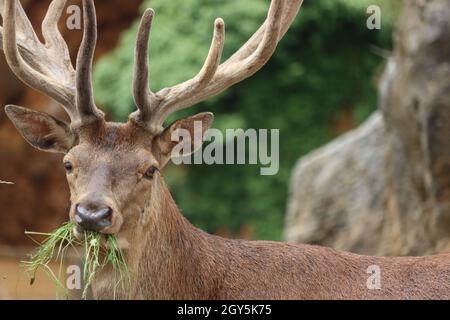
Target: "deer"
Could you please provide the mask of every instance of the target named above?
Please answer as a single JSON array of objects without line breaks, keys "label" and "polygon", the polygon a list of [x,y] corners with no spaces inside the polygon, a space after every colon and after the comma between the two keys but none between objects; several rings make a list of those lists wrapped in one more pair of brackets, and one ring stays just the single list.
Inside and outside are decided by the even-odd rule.
[{"label": "deer", "polygon": [[[221,58],[226,28],[222,19],[215,20],[211,47],[200,72],[190,80],[156,92],[151,91],[149,84],[148,47],[154,12],[149,8],[143,14],[136,40],[133,94],[137,110],[130,114],[127,123],[107,122],[103,113],[95,104],[91,77],[93,58],[97,37],[96,14],[93,0],[83,0],[83,37],[74,68],[70,60],[69,51],[57,25],[66,4],[66,0],[52,0],[42,25],[43,44],[38,38],[19,0],[0,0],[3,23],[0,43],[8,64],[15,75],[26,84],[50,97],[61,105],[70,118],[69,123],[44,113],[9,104],[4,111],[26,141],[39,150],[64,154],[63,162],[70,191],[70,220],[76,224],[73,232],[79,236],[84,230],[117,235],[133,278],[130,288],[123,288],[115,295],[121,298],[144,299],[432,299],[450,299],[450,254],[419,257],[376,257],[359,255],[314,245],[229,239],[209,234],[193,226],[180,212],[163,179],[162,170],[171,158],[171,150],[180,142],[171,140],[172,133],[180,128],[192,132],[195,122],[201,123],[203,133],[213,124],[213,114],[206,112],[175,121],[164,127],[164,122],[171,114],[214,96],[257,72],[270,58],[300,9],[303,0],[272,0],[266,20],[241,48],[221,64]],[[107,266],[94,279],[92,290],[94,299],[112,299],[115,272]],[[368,286],[372,276],[370,270],[379,270],[379,286]]]}]

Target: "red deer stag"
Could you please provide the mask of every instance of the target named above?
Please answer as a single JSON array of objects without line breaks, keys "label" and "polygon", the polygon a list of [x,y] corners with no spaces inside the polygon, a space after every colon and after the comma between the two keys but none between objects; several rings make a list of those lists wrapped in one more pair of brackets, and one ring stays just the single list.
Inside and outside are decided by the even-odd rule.
[{"label": "red deer stag", "polygon": [[[52,2],[42,27],[45,45],[39,41],[18,0],[0,0],[4,4],[3,13],[2,45],[8,64],[18,78],[59,102],[70,116],[70,125],[49,115],[12,105],[6,106],[6,113],[26,140],[37,149],[65,154],[63,162],[71,192],[70,218],[78,225],[75,233],[88,229],[107,234],[116,234],[124,245],[125,255],[134,280],[130,289],[120,291],[119,296],[140,299],[281,299],[450,298],[450,255],[387,258],[356,255],[318,246],[298,245],[276,242],[231,240],[207,234],[191,225],[181,214],[164,183],[161,170],[168,161],[175,143],[171,141],[171,133],[180,128],[193,132],[194,122],[201,122],[205,131],[213,121],[212,113],[203,113],[177,121],[165,128],[161,127],[167,116],[176,111],[191,106],[216,94],[254,74],[267,62],[299,10],[303,0],[272,0],[266,21],[254,35],[229,59],[220,64],[224,40],[224,21],[216,19],[211,48],[201,71],[191,80],[155,93],[148,88],[148,43],[153,11],[148,9],[143,16],[137,38],[133,89],[137,110],[125,124],[106,122],[103,114],[94,103],[91,75],[93,55],[96,42],[96,14],[93,0],[83,0],[84,34],[74,70],[70,60],[68,49],[57,28],[66,0],[56,0]],[[106,268],[94,281],[93,292],[96,299],[112,299],[113,270]],[[380,267],[380,288],[367,287],[368,269],[371,265]]]}]

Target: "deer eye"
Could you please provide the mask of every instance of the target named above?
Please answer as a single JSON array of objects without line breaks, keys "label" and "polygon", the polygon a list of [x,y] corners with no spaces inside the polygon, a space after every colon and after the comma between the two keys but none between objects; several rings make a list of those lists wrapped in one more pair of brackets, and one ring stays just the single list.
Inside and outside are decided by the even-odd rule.
[{"label": "deer eye", "polygon": [[71,162],[67,161],[65,161],[63,165],[64,165],[65,170],[69,173],[73,171],[73,164]]},{"label": "deer eye", "polygon": [[152,166],[148,168],[144,175],[144,177],[148,179],[152,179],[156,171],[158,171],[158,169],[154,166]]}]

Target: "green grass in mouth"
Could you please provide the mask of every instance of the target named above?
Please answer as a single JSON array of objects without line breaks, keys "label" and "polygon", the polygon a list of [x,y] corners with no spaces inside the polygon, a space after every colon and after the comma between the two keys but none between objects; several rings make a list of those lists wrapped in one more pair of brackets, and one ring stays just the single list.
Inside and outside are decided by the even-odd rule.
[{"label": "green grass in mouth", "polygon": [[[117,239],[115,235],[106,235],[90,231],[85,231],[83,240],[77,239],[73,234],[73,230],[76,225],[72,222],[67,222],[51,233],[25,232],[25,234],[31,237],[36,236],[46,236],[45,240],[38,242],[39,246],[35,251],[29,254],[29,260],[22,262],[22,266],[28,271],[31,276],[30,284],[32,285],[36,278],[36,273],[38,269],[42,269],[55,284],[59,290],[63,292],[65,298],[71,298],[70,292],[62,281],[64,263],[70,248],[79,256],[83,263],[83,277],[82,298],[87,299],[89,290],[96,275],[104,268],[110,264],[115,274],[113,286],[113,297],[116,298],[116,294],[120,286],[122,290],[130,291],[131,282],[129,270],[124,255],[123,251],[119,246]],[[59,262],[59,271],[56,275],[48,265],[53,261]]]}]

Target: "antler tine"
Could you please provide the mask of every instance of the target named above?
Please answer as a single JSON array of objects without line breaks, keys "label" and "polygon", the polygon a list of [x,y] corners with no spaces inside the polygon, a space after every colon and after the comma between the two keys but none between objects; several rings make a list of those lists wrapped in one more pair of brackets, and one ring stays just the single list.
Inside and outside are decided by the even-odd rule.
[{"label": "antler tine", "polygon": [[[16,23],[16,27],[19,32],[18,36],[19,36],[18,42],[22,41],[26,36],[26,40],[34,43],[38,43],[39,41],[37,36],[20,2],[16,6],[16,14],[17,18]],[[3,18],[6,5],[6,0],[0,0],[0,14]]]},{"label": "antler tine", "polygon": [[[212,79],[219,66],[223,51],[224,46],[225,34],[225,26],[224,21],[220,18],[216,18],[214,26],[214,32],[209,52],[204,64],[201,70],[196,77],[180,85],[179,89],[188,89],[183,91],[181,90],[183,94],[189,94],[192,92],[196,92],[200,90],[206,86]],[[173,87],[171,92],[176,92],[177,87]],[[183,99],[185,95],[181,95],[177,98]]]},{"label": "antler tine", "polygon": [[73,73],[75,72],[72,64],[70,58],[70,54],[67,45],[60,32],[58,28],[58,22],[64,10],[67,0],[54,0],[50,5],[42,24],[42,30],[43,36],[48,47],[55,51],[55,53],[66,59],[66,63]]},{"label": "antler tine", "polygon": [[[264,34],[260,43],[256,47],[256,49],[251,48],[248,51],[252,53],[244,59],[243,56],[240,61],[234,62],[232,60],[228,60],[228,64],[235,63],[244,63],[246,67],[246,72],[237,77],[235,81],[239,81],[252,75],[262,67],[270,58],[274,52],[278,43],[281,26],[281,17],[283,10],[284,0],[273,0],[271,4],[266,22],[264,24]],[[252,43],[249,43],[250,48]]]},{"label": "antler tine", "polygon": [[[266,20],[263,24],[250,38],[247,42],[226,61],[227,64],[230,64],[234,62],[241,61],[246,58],[255,51],[255,49],[259,44],[266,33],[268,21]],[[283,10],[281,22],[281,26],[277,43],[285,34],[289,28],[292,22],[296,16],[304,0],[284,0]]]},{"label": "antler tine", "polygon": [[97,26],[95,6],[93,0],[83,0],[83,6],[84,26],[83,37],[77,57],[76,74],[76,87],[77,91],[76,98],[76,106],[82,122],[85,123],[89,122],[90,118],[98,119],[103,117],[103,113],[97,109],[94,100],[92,80],[92,67],[93,61],[97,38]]},{"label": "antler tine", "polygon": [[202,68],[198,74],[193,78],[169,89],[162,90],[158,94],[154,94],[149,88],[148,79],[149,70],[148,63],[148,45],[149,35],[154,14],[153,9],[148,9],[144,14],[142,18],[138,34],[135,53],[134,87],[134,98],[139,111],[129,116],[145,126],[151,131],[161,131],[162,127],[158,120],[164,118],[173,111],[171,106],[164,107],[164,97],[170,93],[174,100],[181,101],[185,99],[189,96],[197,93],[207,86],[214,76],[219,66],[224,46],[225,30],[223,19],[216,19],[214,26],[214,32],[209,52]]},{"label": "antler tine", "polygon": [[151,121],[158,126],[162,125],[167,116],[176,111],[189,106],[185,105],[180,107],[176,103],[181,102],[198,93],[210,83],[217,71],[220,64],[224,46],[225,34],[225,26],[224,21],[219,17],[215,22],[214,27],[214,32],[209,52],[202,68],[198,74],[193,78],[185,82],[164,91],[158,93],[159,96],[170,96],[170,100],[163,100],[163,101],[153,116]]},{"label": "antler tine", "polygon": [[[39,41],[25,12],[19,1],[15,0],[0,0],[0,4],[4,4],[2,15],[3,19],[2,44],[6,59],[14,74],[26,84],[42,92],[51,97],[61,104],[72,119],[77,116],[75,106],[75,92],[73,84],[71,81],[72,77],[71,70],[67,68],[67,63],[62,66],[58,64],[63,57],[47,48]],[[59,17],[51,9],[48,17]],[[53,19],[47,18],[47,25],[49,26],[51,22],[56,23]]]},{"label": "antler tine", "polygon": [[147,9],[143,15],[140,24],[136,42],[133,87],[133,94],[135,103],[138,108],[138,112],[132,115],[140,122],[145,123],[150,117],[153,109],[156,107],[157,101],[155,94],[150,90],[149,83],[149,75],[148,54],[149,40],[152,22],[154,15],[154,11],[151,9]]},{"label": "antler tine", "polygon": [[[146,126],[150,128],[157,128],[161,126],[168,115],[174,112],[191,106],[223,91],[229,87],[249,77],[258,71],[268,61],[275,50],[278,43],[288,29],[298,12],[304,0],[272,0],[266,21],[242,47],[226,61],[217,67],[211,68],[212,74],[208,73],[201,85],[195,86],[196,90],[194,90],[192,85],[198,80],[198,76],[186,82],[170,88],[163,89],[156,94],[160,101],[155,112]],[[219,36],[224,31],[220,29],[221,21],[217,19],[219,28],[217,33]]]},{"label": "antler tine", "polygon": [[[19,53],[16,42],[16,0],[6,0],[5,3],[3,22],[3,48],[5,53],[6,59],[12,70],[16,75],[19,78],[31,86],[37,88],[41,87],[42,82],[47,81],[45,80],[52,81],[49,79],[45,79],[43,75],[40,74],[29,66],[23,59]],[[59,97],[61,95],[52,87],[47,89],[52,91],[52,94]],[[64,97],[60,97],[62,101]]]}]

